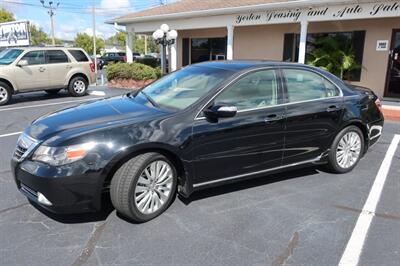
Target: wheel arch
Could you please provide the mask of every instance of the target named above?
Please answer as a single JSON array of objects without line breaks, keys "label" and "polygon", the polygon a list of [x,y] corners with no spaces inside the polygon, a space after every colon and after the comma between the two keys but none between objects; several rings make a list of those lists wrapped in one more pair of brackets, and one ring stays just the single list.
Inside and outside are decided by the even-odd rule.
[{"label": "wheel arch", "polygon": [[88,84],[89,84],[89,79],[86,74],[85,74],[81,72],[77,72],[77,73],[72,74],[68,80],[68,86],[69,86],[72,80],[76,77],[81,77],[85,79]]},{"label": "wheel arch", "polygon": [[11,91],[12,89],[12,94],[16,93],[15,92],[15,88],[13,84],[8,79],[2,78],[0,76],[0,81],[5,83],[9,86],[10,86]]},{"label": "wheel arch", "polygon": [[369,131],[367,127],[362,121],[356,120],[351,120],[353,121],[349,121],[340,129],[342,130],[350,126],[355,126],[359,128],[363,134],[364,140],[364,147],[365,145],[364,151],[364,155],[368,149],[369,145]]}]

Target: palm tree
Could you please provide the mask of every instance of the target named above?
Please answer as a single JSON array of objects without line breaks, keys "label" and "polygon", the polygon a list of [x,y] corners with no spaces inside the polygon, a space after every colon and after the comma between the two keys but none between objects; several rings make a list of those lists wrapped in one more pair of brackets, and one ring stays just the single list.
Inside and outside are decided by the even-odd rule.
[{"label": "palm tree", "polygon": [[312,44],[313,48],[307,55],[307,64],[318,67],[322,69],[330,72],[342,79],[348,79],[351,71],[362,67],[356,62],[352,39],[340,34],[334,35],[328,35],[317,38]]}]

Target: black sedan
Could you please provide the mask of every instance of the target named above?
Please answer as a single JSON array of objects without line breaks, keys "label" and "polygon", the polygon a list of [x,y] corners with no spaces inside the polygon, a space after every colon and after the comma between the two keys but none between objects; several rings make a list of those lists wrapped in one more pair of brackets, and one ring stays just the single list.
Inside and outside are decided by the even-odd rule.
[{"label": "black sedan", "polygon": [[12,168],[18,188],[23,193],[31,200],[54,212],[81,212],[101,209],[101,195],[108,192],[112,202],[119,213],[135,221],[142,222],[150,220],[165,211],[172,201],[176,193],[188,198],[194,191],[212,186],[254,177],[268,178],[268,174],[297,167],[303,167],[315,164],[326,164],[329,170],[336,173],[345,173],[351,171],[368,150],[380,137],[384,121],[378,97],[369,89],[351,86],[332,75],[319,69],[297,64],[270,62],[231,61],[203,63],[190,66],[166,76],[138,92],[94,102],[67,109],[39,118],[26,128],[19,139],[12,161]]}]

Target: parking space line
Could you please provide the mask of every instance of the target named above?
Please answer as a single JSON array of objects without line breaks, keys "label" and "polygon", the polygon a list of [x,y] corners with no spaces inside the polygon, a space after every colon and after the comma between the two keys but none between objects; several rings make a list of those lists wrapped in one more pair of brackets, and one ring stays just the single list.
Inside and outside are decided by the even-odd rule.
[{"label": "parking space line", "polygon": [[0,135],[0,138],[12,136],[21,134],[23,132],[15,132],[13,133],[9,133]]},{"label": "parking space line", "polygon": [[400,135],[395,135],[389,147],[383,160],[374,182],[364,206],[359,216],[350,238],[339,263],[339,265],[357,265],[365,242],[368,231],[374,215],[388,174],[397,148],[400,142]]},{"label": "parking space line", "polygon": [[89,99],[75,100],[67,101],[50,103],[34,105],[25,106],[15,107],[6,108],[0,109],[0,112],[7,111],[17,110],[22,109],[32,108],[39,107],[57,105],[71,103],[82,102],[94,100],[98,99],[102,99],[102,97],[94,97]]}]

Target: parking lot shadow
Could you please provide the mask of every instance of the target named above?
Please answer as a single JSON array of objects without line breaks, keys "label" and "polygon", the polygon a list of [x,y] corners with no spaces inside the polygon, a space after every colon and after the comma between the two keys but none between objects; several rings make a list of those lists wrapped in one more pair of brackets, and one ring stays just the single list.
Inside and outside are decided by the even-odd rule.
[{"label": "parking lot shadow", "polygon": [[294,170],[281,173],[275,174],[266,175],[261,177],[245,179],[234,183],[213,187],[208,188],[193,193],[189,198],[185,198],[181,196],[179,198],[185,205],[189,205],[191,202],[215,196],[226,194],[233,192],[251,188],[270,184],[296,178],[317,174],[319,173],[320,168],[316,166],[311,166],[311,167]]},{"label": "parking lot shadow", "polygon": [[64,224],[70,224],[85,223],[103,221],[107,219],[107,218],[114,209],[108,195],[104,194],[102,201],[102,209],[97,212],[88,213],[74,214],[56,214],[46,210],[36,203],[31,201],[32,206],[45,215],[54,220]]},{"label": "parking lot shadow", "polygon": [[10,100],[10,101],[7,105],[7,106],[11,106],[18,103],[31,102],[32,102],[55,99],[59,99],[71,97],[71,96],[67,91],[63,90],[58,93],[53,95],[51,95],[41,91],[29,93],[25,93],[14,95],[13,96]]}]

